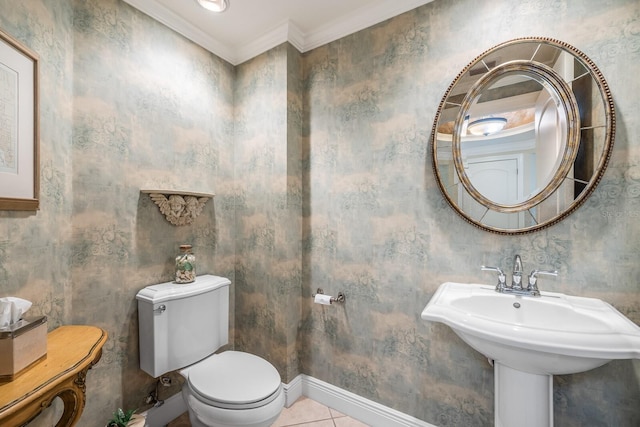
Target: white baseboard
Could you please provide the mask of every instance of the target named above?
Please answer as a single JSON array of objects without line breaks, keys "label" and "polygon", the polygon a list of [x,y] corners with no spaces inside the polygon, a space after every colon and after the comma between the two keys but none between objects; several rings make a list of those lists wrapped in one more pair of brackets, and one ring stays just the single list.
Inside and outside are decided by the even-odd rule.
[{"label": "white baseboard", "polygon": [[287,384],[283,383],[283,387],[285,395],[285,407],[290,407],[297,400],[303,395],[303,375],[297,375],[291,382]]},{"label": "white baseboard", "polygon": [[[300,374],[287,384],[283,384],[283,389],[285,393],[285,406],[290,407],[298,398],[305,396],[373,427],[437,427],[433,425],[393,409],[372,401],[330,384],[306,375]],[[164,426],[185,412],[187,408],[180,392],[165,400],[162,406],[151,408],[145,414],[147,427],[159,427]]]},{"label": "white baseboard", "polygon": [[166,399],[161,406],[151,408],[142,414],[146,418],[145,427],[160,427],[165,426],[188,410],[181,393],[179,392]]},{"label": "white baseboard", "polygon": [[301,376],[302,394],[303,395],[373,427],[437,427],[426,422],[393,409],[372,401],[340,388],[312,377],[301,374],[294,381]]}]

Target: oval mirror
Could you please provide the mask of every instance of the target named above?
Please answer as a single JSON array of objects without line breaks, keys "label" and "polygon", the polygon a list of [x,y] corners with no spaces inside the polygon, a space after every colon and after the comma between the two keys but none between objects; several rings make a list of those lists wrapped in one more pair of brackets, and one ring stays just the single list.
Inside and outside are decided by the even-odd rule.
[{"label": "oval mirror", "polygon": [[583,203],[599,182],[608,162],[613,144],[615,125],[613,103],[609,89],[599,70],[582,52],[562,42],[544,38],[526,38],[509,41],[487,51],[470,63],[451,84],[440,104],[434,123],[431,141],[432,162],[438,185],[449,204],[466,220],[483,229],[503,234],[520,234],[544,228],[561,220]]}]

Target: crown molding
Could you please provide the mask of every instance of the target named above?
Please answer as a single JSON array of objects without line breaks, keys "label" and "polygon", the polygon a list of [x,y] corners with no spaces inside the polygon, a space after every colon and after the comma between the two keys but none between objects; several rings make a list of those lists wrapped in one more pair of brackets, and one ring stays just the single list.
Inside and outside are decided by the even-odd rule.
[{"label": "crown molding", "polygon": [[206,33],[192,26],[190,23],[155,1],[149,0],[122,0],[143,13],[144,13],[166,26],[175,31],[226,61],[234,65],[235,56],[233,52],[232,48],[222,43],[210,36]]},{"label": "crown molding", "polygon": [[299,52],[304,52],[304,33],[294,24],[290,21],[286,20],[273,29],[265,33],[259,38],[236,49],[236,53],[231,62],[233,65],[237,65],[253,58],[285,42],[290,42]]},{"label": "crown molding", "polygon": [[433,1],[435,0],[409,0],[405,1],[391,0],[385,0],[376,4],[358,9],[347,15],[328,23],[313,31],[305,35],[305,40],[303,52],[311,50],[379,23]]},{"label": "crown molding", "polygon": [[344,37],[431,2],[435,0],[406,0],[401,2],[397,0],[383,0],[373,5],[358,9],[313,31],[305,33],[288,19],[247,44],[236,46],[230,46],[219,41],[202,31],[194,27],[190,23],[155,1],[151,0],[122,0],[177,32],[233,65],[237,65],[265,52],[285,42],[289,42],[297,49],[303,53]]}]

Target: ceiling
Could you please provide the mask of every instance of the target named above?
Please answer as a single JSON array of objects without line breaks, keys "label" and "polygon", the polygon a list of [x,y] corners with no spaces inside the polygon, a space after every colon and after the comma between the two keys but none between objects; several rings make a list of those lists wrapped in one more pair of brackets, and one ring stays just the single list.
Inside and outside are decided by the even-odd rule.
[{"label": "ceiling", "polygon": [[288,41],[300,51],[305,52],[368,27],[432,1],[434,0],[230,0],[230,6],[224,13],[218,14],[207,11],[198,5],[196,0],[123,0],[127,3],[155,19],[232,64],[237,65],[262,53],[284,42]]}]

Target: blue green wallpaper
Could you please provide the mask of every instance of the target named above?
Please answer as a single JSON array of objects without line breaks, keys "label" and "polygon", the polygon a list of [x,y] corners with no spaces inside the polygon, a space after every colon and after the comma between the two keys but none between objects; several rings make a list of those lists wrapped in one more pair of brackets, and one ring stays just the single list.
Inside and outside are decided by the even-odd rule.
[{"label": "blue green wallpaper", "polygon": [[[490,282],[494,279],[479,270],[481,264],[508,266],[514,254],[521,254],[525,268],[558,268],[560,276],[539,281],[543,289],[604,299],[640,325],[640,95],[640,4],[633,0],[534,0],[512,1],[437,0],[392,19],[303,54],[287,43],[234,67],[119,0],[0,0],[0,28],[40,54],[41,208],[37,213],[0,212],[0,295],[14,295],[34,301],[33,314],[47,314],[50,328],[73,323],[98,325],[110,333],[102,359],[87,375],[87,405],[80,425],[102,427],[116,407],[145,408],[143,398],[154,388],[154,380],[138,369],[136,292],[148,284],[171,280],[173,259],[180,243],[191,243],[198,258],[198,271],[231,278],[232,346],[270,359],[287,383],[304,373],[438,426],[493,426],[493,373],[485,358],[467,346],[445,326],[422,321],[418,316],[439,284],[445,281]],[[586,53],[596,63],[609,83],[616,106],[617,130],[613,156],[603,180],[586,204],[560,224],[525,236],[499,236],[473,228],[449,209],[434,181],[428,151],[429,136],[439,100],[459,71],[480,53],[501,42],[523,36],[543,36],[565,41]],[[616,361],[587,373],[555,377],[555,421],[560,426],[636,426],[640,424],[640,361]],[[191,226],[176,228],[164,219],[143,188],[177,188],[217,194]],[[313,305],[311,296],[319,286],[329,294],[346,293],[346,305]],[[47,414],[33,425],[51,425],[55,415]],[[179,377],[176,385],[162,393],[179,392]]]}]

